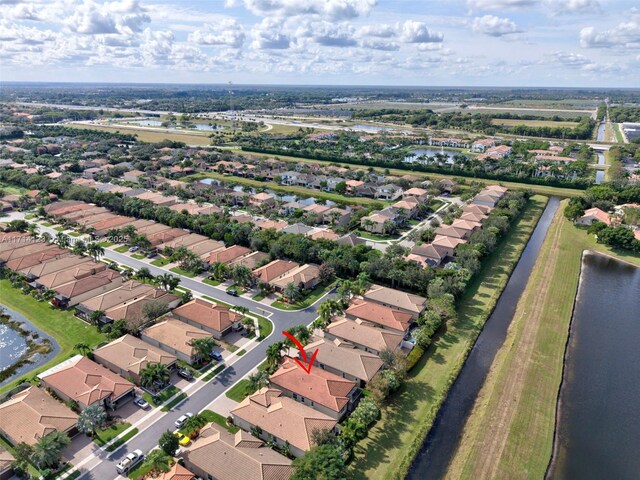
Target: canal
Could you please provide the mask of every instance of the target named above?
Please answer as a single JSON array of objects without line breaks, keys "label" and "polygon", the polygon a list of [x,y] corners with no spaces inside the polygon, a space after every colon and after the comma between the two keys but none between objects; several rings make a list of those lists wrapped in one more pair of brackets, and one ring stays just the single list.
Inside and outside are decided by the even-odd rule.
[{"label": "canal", "polygon": [[430,431],[417,456],[407,478],[414,480],[439,479],[443,477],[449,462],[455,451],[466,420],[474,404],[477,395],[486,377],[497,351],[503,343],[509,326],[514,315],[518,301],[526,285],[554,215],[558,209],[560,198],[551,197],[504,290],[478,338],[439,412]]},{"label": "canal", "polygon": [[576,299],[565,359],[563,381],[560,393],[553,461],[547,477],[551,479],[572,479],[591,480],[609,478],[619,480],[640,478],[640,362],[638,342],[640,338],[640,268],[600,254],[584,254],[581,278]]}]

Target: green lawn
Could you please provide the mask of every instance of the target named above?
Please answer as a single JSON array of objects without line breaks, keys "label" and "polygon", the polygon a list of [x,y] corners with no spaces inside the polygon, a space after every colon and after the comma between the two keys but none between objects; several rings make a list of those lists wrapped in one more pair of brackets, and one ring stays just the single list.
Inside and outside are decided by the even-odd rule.
[{"label": "green lawn", "polygon": [[168,258],[164,257],[160,258],[158,258],[152,261],[151,264],[158,267],[162,267],[165,266],[170,263],[170,260]]},{"label": "green lawn", "polygon": [[190,271],[185,270],[178,267],[174,267],[169,270],[172,272],[189,278],[193,278],[197,275],[196,274]]},{"label": "green lawn", "polygon": [[207,382],[211,380],[219,373],[225,368],[225,364],[221,364],[217,366],[210,372],[203,377],[203,381]]},{"label": "green lawn", "polygon": [[620,123],[617,123],[613,125],[613,129],[615,133],[617,143],[624,143],[624,138],[621,129],[622,128]]},{"label": "green lawn", "polygon": [[73,231],[75,232],[70,232],[69,235],[73,237],[79,237],[83,235],[82,233],[77,232]]},{"label": "green lawn", "polygon": [[135,259],[142,260],[146,258],[146,256],[142,254],[136,253],[132,254],[131,257]]},{"label": "green lawn", "polygon": [[254,393],[256,390],[251,389],[249,385],[249,381],[247,379],[243,379],[238,382],[230,389],[227,391],[226,396],[231,399],[237,402],[241,402],[243,400],[248,396]]},{"label": "green lawn", "polygon": [[237,351],[236,355],[238,356],[242,356],[246,354],[247,353],[245,349],[244,349]]},{"label": "green lawn", "polygon": [[163,407],[162,406],[162,411],[167,412],[171,410],[174,407],[188,397],[185,393],[181,392],[181,393]]},{"label": "green lawn", "polygon": [[59,232],[63,232],[62,231],[66,230],[66,228],[62,226],[56,226],[58,227],[54,227],[54,231],[55,230]]},{"label": "green lawn", "polygon": [[[206,409],[199,413],[199,415],[204,417],[208,424],[212,422],[224,428],[229,432],[234,434],[239,431],[239,427],[233,426],[228,425],[225,417],[216,412]],[[179,431],[185,435],[189,435],[193,430],[183,428]]]},{"label": "green lawn", "polygon": [[116,423],[109,427],[97,431],[93,439],[96,444],[100,446],[104,446],[131,426],[131,423]]},{"label": "green lawn", "polygon": [[332,284],[327,286],[319,285],[309,292],[303,299],[299,301],[294,304],[286,303],[282,301],[276,301],[272,303],[272,307],[281,309],[282,310],[300,310],[308,307],[314,303],[320,298],[324,295],[332,288],[334,284]]},{"label": "green lawn", "polygon": [[139,433],[138,428],[134,428],[130,430],[107,447],[105,450],[109,452],[113,452],[132,438]]},{"label": "green lawn", "polygon": [[114,250],[119,253],[124,253],[128,252],[128,251],[130,247],[127,245],[121,245],[123,246],[116,247]]},{"label": "green lawn", "polygon": [[152,396],[148,393],[143,393],[143,398],[154,407],[157,407],[161,405],[179,392],[179,389],[173,385],[171,385],[159,394],[154,396],[158,399],[158,402],[155,402]]},{"label": "green lawn", "polygon": [[53,224],[50,222],[44,222],[43,221],[42,226],[47,227],[51,227]]},{"label": "green lawn", "polygon": [[104,248],[107,248],[115,244],[113,242],[105,241],[104,242],[100,242],[97,244]]},{"label": "green lawn", "polygon": [[74,355],[73,346],[79,343],[85,343],[93,347],[105,341],[107,337],[94,327],[80,320],[72,315],[71,311],[64,311],[56,309],[46,302],[39,302],[30,296],[22,295],[20,291],[12,287],[8,280],[2,279],[0,283],[0,302],[9,308],[22,314],[36,326],[55,338],[60,347],[60,353],[44,365],[22,376],[0,388],[0,393],[8,391],[26,378],[29,378],[49,368]]},{"label": "green lawn", "polygon": [[256,295],[251,299],[257,302],[261,301],[262,300],[267,296],[265,295],[261,293],[260,293]]},{"label": "green lawn", "polygon": [[201,281],[204,283],[213,286],[219,286],[221,282],[215,280],[211,280],[207,278],[206,278]]},{"label": "green lawn", "polygon": [[546,204],[546,197],[534,196],[526,209],[489,258],[484,262],[483,267],[458,303],[458,319],[437,334],[432,345],[410,373],[408,380],[398,393],[393,395],[388,406],[383,409],[381,418],[371,429],[367,437],[354,448],[355,457],[349,468],[352,478],[374,480],[404,478],[433,422],[438,411],[485,322],[493,309],[535,226]]},{"label": "green lawn", "polygon": [[260,335],[257,340],[260,341],[269,336],[273,331],[274,325],[271,321],[264,317],[254,314],[250,314],[258,319],[259,331]]},{"label": "green lawn", "polygon": [[[486,472],[491,469],[493,478],[543,478],[551,455],[555,425],[556,406],[563,369],[565,348],[580,275],[583,250],[593,250],[620,257],[627,261],[640,265],[640,256],[627,253],[619,255],[606,246],[595,243],[595,238],[565,219],[562,206],[557,212],[520,300],[506,339],[495,358],[488,376],[465,426],[459,447],[449,466],[447,478],[464,479],[488,478]],[[496,444],[505,446],[499,449],[495,448]]]},{"label": "green lawn", "polygon": [[370,240],[377,241],[397,240],[399,237],[399,235],[385,235],[368,232],[364,230],[359,229],[353,232],[353,233],[360,237]]}]

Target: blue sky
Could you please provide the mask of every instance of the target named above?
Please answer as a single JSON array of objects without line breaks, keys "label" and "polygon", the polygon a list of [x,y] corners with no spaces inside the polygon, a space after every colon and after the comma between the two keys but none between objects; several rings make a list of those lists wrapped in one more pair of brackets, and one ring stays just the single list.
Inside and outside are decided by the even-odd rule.
[{"label": "blue sky", "polygon": [[640,87],[640,4],[630,0],[195,0],[102,0],[0,0],[0,78],[7,81],[44,81],[236,83],[398,85],[460,85],[604,87]]}]

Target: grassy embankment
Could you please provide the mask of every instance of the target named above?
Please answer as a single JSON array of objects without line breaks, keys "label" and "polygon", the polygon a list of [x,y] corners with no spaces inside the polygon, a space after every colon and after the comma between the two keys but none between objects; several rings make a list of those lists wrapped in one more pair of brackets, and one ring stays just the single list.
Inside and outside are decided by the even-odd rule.
[{"label": "grassy embankment", "polygon": [[525,290],[520,300],[505,342],[494,359],[492,367],[465,427],[461,442],[449,468],[447,479],[481,479],[504,478],[514,479],[543,478],[552,452],[557,396],[561,380],[565,349],[574,300],[578,285],[583,250],[593,250],[617,256],[627,261],[640,265],[640,257],[626,253],[614,252],[608,247],[596,243],[594,237],[575,227],[563,217],[561,207],[555,217]]},{"label": "grassy embankment", "polygon": [[613,123],[613,129],[615,133],[616,141],[619,143],[624,143],[624,138],[623,134],[621,130],[623,126],[619,123],[615,123],[614,125]]},{"label": "grassy embankment", "polygon": [[75,124],[67,124],[66,127],[82,129],[106,131],[114,133],[118,133],[136,135],[138,140],[143,142],[154,143],[162,142],[164,140],[183,142],[189,145],[211,145],[211,140],[208,133],[199,134],[194,132],[164,132],[160,130],[155,131],[151,129],[132,126],[126,126],[122,125],[116,126]]},{"label": "grassy embankment", "polygon": [[214,172],[203,172],[181,178],[180,180],[186,182],[190,182],[209,178],[259,188],[266,188],[288,195],[294,194],[302,196],[333,201],[337,203],[348,204],[357,204],[367,206],[374,204],[385,205],[389,203],[382,200],[368,198],[354,197],[347,197],[339,194],[326,192],[297,186],[280,185],[278,183],[266,181],[265,182],[229,175],[225,175]]},{"label": "grassy embankment", "polygon": [[7,391],[23,381],[59,363],[75,354],[72,347],[79,343],[85,343],[93,347],[105,341],[106,336],[90,325],[73,316],[72,312],[55,309],[47,302],[39,302],[30,296],[24,295],[18,290],[12,287],[8,280],[2,279],[0,283],[0,302],[9,308],[21,314],[36,326],[48,334],[55,338],[60,348],[60,352],[44,365],[23,375],[6,385],[0,388],[0,393]]},{"label": "grassy embankment", "polygon": [[536,120],[503,119],[492,119],[491,122],[492,125],[509,126],[514,126],[523,125],[531,127],[558,127],[575,128],[578,124],[577,122],[567,121]]},{"label": "grassy embankment", "polygon": [[[419,177],[426,177],[432,180],[451,179],[455,178],[460,179],[464,178],[468,184],[473,181],[487,185],[499,184],[512,189],[528,189],[537,194],[548,196],[571,197],[583,194],[582,190],[567,188],[542,185],[525,184],[521,183],[478,178],[462,177],[450,174],[418,172],[409,168],[404,169],[390,168],[388,174],[393,175],[401,176],[409,174]],[[329,164],[333,164],[347,168],[358,169],[357,165],[331,161],[310,159],[283,155],[274,155],[255,152],[245,152],[238,148],[229,148],[229,150],[249,156],[255,156],[267,158],[277,158],[283,161],[287,161],[300,163]],[[373,167],[374,170],[383,173],[386,169],[382,167]],[[354,203],[352,197],[348,197],[351,202],[349,203]],[[359,167],[369,169],[368,165]]]},{"label": "grassy embankment", "polygon": [[404,387],[391,400],[389,406],[383,409],[382,417],[370,431],[368,437],[355,448],[355,458],[350,467],[350,473],[354,478],[370,480],[404,478],[453,382],[457,376],[478,334],[492,311],[536,224],[547,202],[547,197],[534,196],[519,219],[486,262],[459,303],[458,320],[447,326],[446,330],[437,335],[433,343],[411,373]]}]

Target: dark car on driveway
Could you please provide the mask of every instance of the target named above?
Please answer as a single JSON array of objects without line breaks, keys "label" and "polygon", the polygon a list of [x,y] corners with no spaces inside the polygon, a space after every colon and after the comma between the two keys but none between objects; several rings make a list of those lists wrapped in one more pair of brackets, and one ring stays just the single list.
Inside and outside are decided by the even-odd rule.
[{"label": "dark car on driveway", "polygon": [[226,290],[226,292],[227,294],[232,296],[237,297],[239,296],[238,292],[234,290]]},{"label": "dark car on driveway", "polygon": [[223,357],[222,357],[221,353],[217,352],[212,352],[212,358],[217,361],[219,362],[223,361]]},{"label": "dark car on driveway", "polygon": [[191,371],[185,368],[179,368],[177,372],[179,376],[187,380],[192,380],[194,377]]}]

